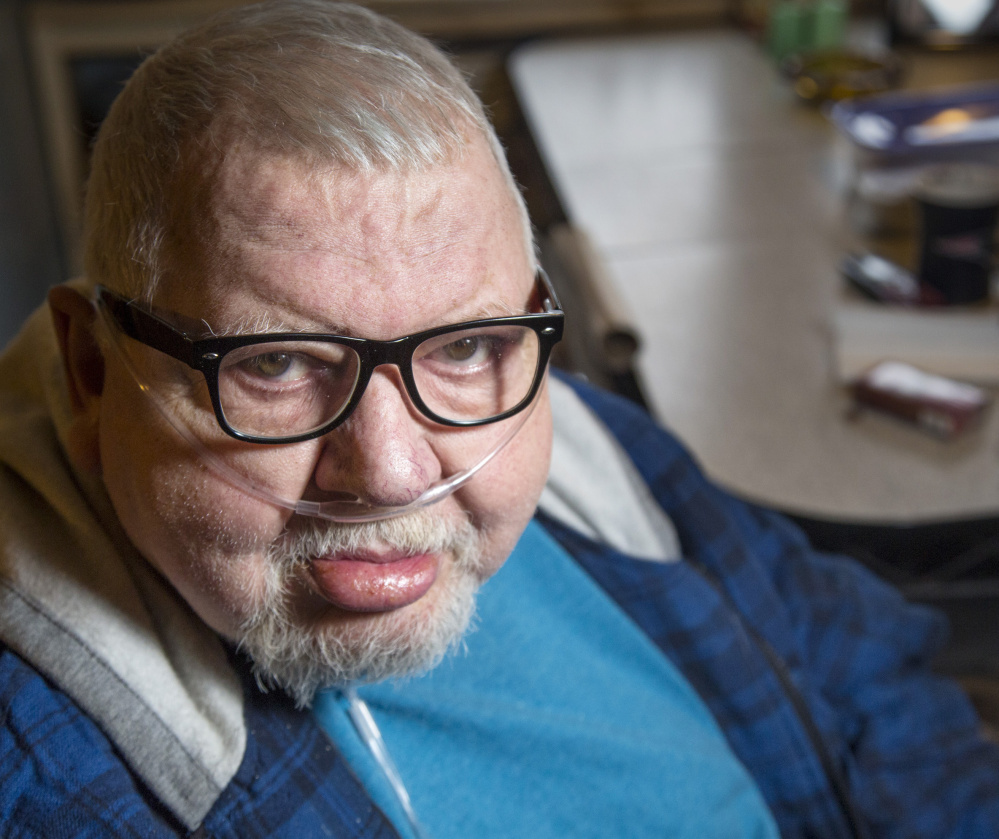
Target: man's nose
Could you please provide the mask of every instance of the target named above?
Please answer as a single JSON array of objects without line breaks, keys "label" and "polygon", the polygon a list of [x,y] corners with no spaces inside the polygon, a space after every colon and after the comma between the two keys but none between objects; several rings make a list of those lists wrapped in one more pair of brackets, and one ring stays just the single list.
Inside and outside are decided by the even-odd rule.
[{"label": "man's nose", "polygon": [[381,506],[399,506],[412,502],[441,477],[441,465],[427,437],[427,423],[411,404],[398,370],[393,366],[383,366],[375,370],[359,403],[346,422],[322,439],[323,449],[315,470],[314,479],[318,490],[350,492],[369,504]]}]

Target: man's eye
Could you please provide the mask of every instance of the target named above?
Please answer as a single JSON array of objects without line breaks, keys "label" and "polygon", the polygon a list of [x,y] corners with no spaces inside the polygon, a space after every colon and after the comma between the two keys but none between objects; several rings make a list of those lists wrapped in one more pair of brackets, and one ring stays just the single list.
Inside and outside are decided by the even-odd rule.
[{"label": "man's eye", "polygon": [[302,367],[301,361],[291,354],[282,352],[273,352],[250,357],[241,364],[248,373],[266,378],[275,379],[287,376],[288,372]]},{"label": "man's eye", "polygon": [[448,361],[465,362],[475,359],[477,355],[481,356],[488,351],[487,342],[478,337],[467,336],[451,342],[441,347],[440,351]]}]

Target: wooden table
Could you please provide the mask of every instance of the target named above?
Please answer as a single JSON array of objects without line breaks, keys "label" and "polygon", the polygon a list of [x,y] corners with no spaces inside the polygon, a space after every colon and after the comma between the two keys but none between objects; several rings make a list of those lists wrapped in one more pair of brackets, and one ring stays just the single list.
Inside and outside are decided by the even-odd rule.
[{"label": "wooden table", "polygon": [[[995,516],[999,511],[999,409],[992,408],[982,428],[959,441],[942,442],[886,417],[870,414],[850,418],[850,399],[832,371],[832,313],[843,291],[836,265],[846,250],[857,245],[844,216],[834,129],[820,112],[799,104],[757,44],[739,32],[715,30],[568,42],[539,42],[522,48],[510,59],[509,74],[548,172],[570,221],[588,233],[643,341],[636,368],[652,410],[690,446],[712,477],[738,494],[802,516],[845,522],[908,524]],[[933,75],[932,67],[921,65],[919,80]]]}]

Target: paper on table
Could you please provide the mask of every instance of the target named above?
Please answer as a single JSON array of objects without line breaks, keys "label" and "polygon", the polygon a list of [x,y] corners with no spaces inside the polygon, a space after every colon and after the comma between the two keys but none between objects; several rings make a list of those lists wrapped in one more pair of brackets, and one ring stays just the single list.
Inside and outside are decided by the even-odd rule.
[{"label": "paper on table", "polygon": [[841,303],[834,312],[835,354],[837,373],[841,380],[849,382],[881,360],[905,361],[930,373],[985,383],[999,382],[999,315],[992,309],[977,311],[918,310],[859,303]]}]

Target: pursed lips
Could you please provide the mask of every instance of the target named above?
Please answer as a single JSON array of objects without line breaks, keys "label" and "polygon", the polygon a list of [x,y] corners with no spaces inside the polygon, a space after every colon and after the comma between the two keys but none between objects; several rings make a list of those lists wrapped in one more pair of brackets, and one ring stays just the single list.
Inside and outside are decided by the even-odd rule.
[{"label": "pursed lips", "polygon": [[440,569],[441,557],[438,553],[424,553],[412,554],[394,549],[383,550],[362,550],[313,558],[308,564],[309,574],[318,593],[333,606],[347,611],[364,612],[391,611],[414,603],[426,594],[435,582]]}]

